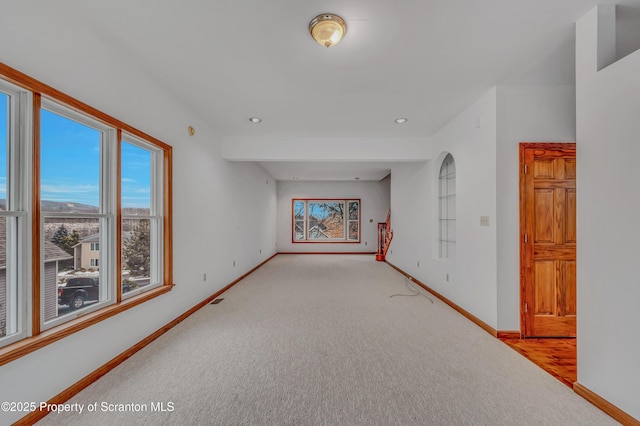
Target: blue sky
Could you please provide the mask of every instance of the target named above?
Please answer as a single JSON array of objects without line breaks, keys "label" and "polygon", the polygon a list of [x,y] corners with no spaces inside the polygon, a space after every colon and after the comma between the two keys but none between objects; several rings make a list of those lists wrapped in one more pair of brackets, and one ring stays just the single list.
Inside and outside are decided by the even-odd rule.
[{"label": "blue sky", "polygon": [[151,172],[150,168],[151,160],[151,153],[130,143],[125,140],[122,144],[122,179],[121,183],[122,199],[122,207],[150,208],[150,188]]},{"label": "blue sky", "polygon": [[[98,206],[99,198],[100,132],[92,128],[60,116],[46,110],[42,110],[41,117],[41,198],[45,200],[77,203]],[[150,169],[151,153],[123,140],[122,147],[122,207],[150,208]],[[6,199],[7,154],[7,95],[0,93],[0,199]]]},{"label": "blue sky", "polygon": [[[329,216],[330,210],[321,207],[326,203],[331,204],[331,201],[321,202],[313,202],[309,201],[307,206],[308,210],[307,214],[310,216],[314,216],[319,219],[324,219]],[[300,214],[304,214],[304,201],[295,201],[295,212],[300,212]],[[342,204],[336,201],[332,203],[338,204]]]}]

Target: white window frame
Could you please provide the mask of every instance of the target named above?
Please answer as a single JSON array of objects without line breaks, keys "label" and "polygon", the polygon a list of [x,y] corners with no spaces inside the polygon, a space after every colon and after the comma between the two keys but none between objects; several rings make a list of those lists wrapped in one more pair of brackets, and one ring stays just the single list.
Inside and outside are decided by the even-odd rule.
[{"label": "white window frame", "polygon": [[[348,200],[346,206],[345,214],[346,218],[345,230],[346,236],[347,241],[359,241],[360,239],[361,228],[360,213],[360,201],[356,200]],[[350,226],[353,222],[357,223],[358,235],[357,239],[350,239]],[[350,219],[350,204],[355,203],[357,204],[358,217],[355,219]]]},{"label": "white window frame", "polygon": [[31,256],[28,255],[29,243],[31,236],[31,215],[28,208],[31,197],[31,156],[32,124],[30,112],[32,108],[32,93],[26,90],[0,79],[0,91],[9,97],[8,108],[7,173],[7,182],[6,211],[0,211],[0,216],[4,217],[7,223],[6,244],[6,308],[7,314],[6,335],[0,338],[0,348],[25,338],[31,333],[29,318],[31,306],[31,287],[27,284],[31,282]]},{"label": "white window frame", "polygon": [[[444,260],[454,260],[456,243],[455,233],[456,225],[456,211],[455,207],[456,195],[456,165],[454,157],[448,152],[444,157],[440,165],[438,176],[438,249],[439,259]],[[453,233],[450,231],[453,226]]]},{"label": "white window frame", "polygon": [[[117,180],[117,133],[116,129],[49,99],[42,98],[41,109],[48,111],[97,130],[102,134],[100,144],[100,171],[99,208],[98,213],[57,213],[41,211],[40,225],[41,235],[41,285],[40,294],[41,302],[40,323],[41,330],[46,330],[75,318],[97,310],[116,302],[115,279],[116,250],[115,231]],[[97,219],[99,224],[100,257],[104,266],[99,269],[100,297],[99,301],[76,311],[45,321],[44,250],[44,226],[46,218],[84,218]]]},{"label": "white window frame", "polygon": [[[315,198],[311,199],[297,198],[292,198],[292,243],[299,243],[361,243],[361,210],[362,206],[361,199],[351,198]],[[309,213],[309,203],[324,203],[329,202],[341,203],[344,205],[343,232],[342,238],[308,239]],[[350,203],[358,203],[358,235],[357,239],[349,239],[349,223],[357,220],[350,220],[348,208]],[[304,214],[303,223],[304,233],[302,239],[296,239],[296,233],[295,226],[296,222],[295,215],[295,202],[304,202]]]},{"label": "white window frame", "polygon": [[[292,238],[294,242],[299,242],[304,241],[307,234],[307,203],[303,200],[297,199],[293,199],[292,204],[292,222],[293,228],[292,230],[293,234]],[[302,220],[296,220],[296,212],[295,205],[297,201],[303,204],[303,216]],[[296,239],[296,222],[302,222],[302,226],[303,238],[301,239]]]},{"label": "white window frame", "polygon": [[[157,147],[129,133],[123,132],[120,143],[127,143],[150,152],[151,156],[150,161],[151,170],[150,185],[150,213],[148,216],[140,215],[126,215],[122,214],[122,221],[127,219],[142,220],[150,220],[150,283],[142,288],[138,288],[122,294],[123,301],[140,293],[162,285],[163,270],[164,266],[163,261],[163,255],[164,237],[163,233],[164,177],[163,173],[164,167],[163,151]],[[122,270],[117,272],[122,275]],[[121,162],[122,158],[117,159]]]}]

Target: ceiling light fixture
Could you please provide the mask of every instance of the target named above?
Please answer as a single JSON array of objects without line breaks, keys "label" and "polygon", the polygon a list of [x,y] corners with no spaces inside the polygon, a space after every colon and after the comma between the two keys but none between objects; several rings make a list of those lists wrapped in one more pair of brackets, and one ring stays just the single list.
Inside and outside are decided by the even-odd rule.
[{"label": "ceiling light fixture", "polygon": [[309,24],[309,31],[311,35],[319,44],[328,48],[338,43],[346,33],[346,22],[340,17],[333,14],[322,14],[315,17]]},{"label": "ceiling light fixture", "polygon": [[261,121],[263,120],[258,117],[253,117],[249,118],[249,120],[250,122],[255,124],[263,122]]},{"label": "ceiling light fixture", "polygon": [[407,122],[409,120],[406,118],[398,118],[393,121],[397,124],[403,124]]}]

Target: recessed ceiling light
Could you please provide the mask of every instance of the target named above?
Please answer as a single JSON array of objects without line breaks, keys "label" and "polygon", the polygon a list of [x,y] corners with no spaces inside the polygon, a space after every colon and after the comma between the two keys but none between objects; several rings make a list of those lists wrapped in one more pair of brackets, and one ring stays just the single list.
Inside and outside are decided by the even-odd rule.
[{"label": "recessed ceiling light", "polygon": [[360,180],[360,177],[356,177],[353,179],[357,180]]},{"label": "recessed ceiling light", "polygon": [[258,117],[253,117],[249,118],[249,121],[255,124],[263,122],[262,121],[262,119]]},{"label": "recessed ceiling light", "polygon": [[393,121],[397,124],[403,124],[407,122],[409,120],[406,118],[398,118]]}]

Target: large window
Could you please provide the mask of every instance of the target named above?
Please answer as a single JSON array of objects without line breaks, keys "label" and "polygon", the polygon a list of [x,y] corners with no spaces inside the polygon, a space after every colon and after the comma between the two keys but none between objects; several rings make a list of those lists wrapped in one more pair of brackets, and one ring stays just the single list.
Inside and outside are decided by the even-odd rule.
[{"label": "large window", "polygon": [[[0,63],[0,82],[0,345],[3,349],[0,365],[170,290],[172,286],[171,247],[171,147],[133,128]],[[101,313],[79,318],[94,311]]]},{"label": "large window", "polygon": [[292,199],[293,209],[293,242],[360,242],[360,200],[338,199]]},{"label": "large window", "polygon": [[447,154],[441,165],[439,176],[439,257],[442,259],[452,259],[455,257],[456,227],[456,171],[455,162],[451,154]]},{"label": "large window", "polygon": [[25,91],[18,87],[0,80],[0,346],[4,346],[27,336],[26,313],[22,303],[27,293],[27,289],[24,284],[27,279],[25,244],[23,236],[27,231],[27,214],[25,210],[25,204],[29,194],[26,186],[27,172],[24,167],[29,151],[25,143],[30,135],[28,127],[22,112],[30,109],[30,101]]}]

